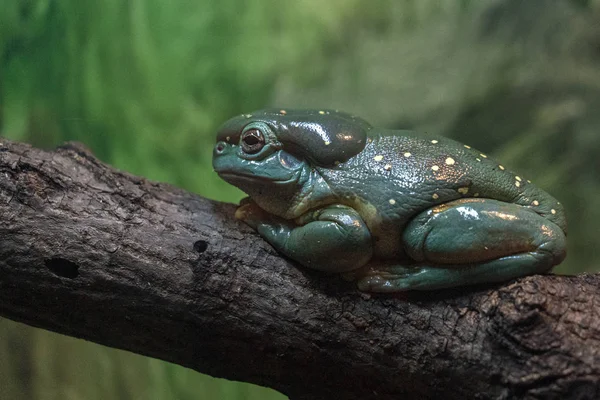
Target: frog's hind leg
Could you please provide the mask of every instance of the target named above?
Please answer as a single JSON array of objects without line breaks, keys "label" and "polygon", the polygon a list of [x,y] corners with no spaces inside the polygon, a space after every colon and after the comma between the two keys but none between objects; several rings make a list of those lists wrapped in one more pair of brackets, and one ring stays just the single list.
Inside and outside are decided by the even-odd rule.
[{"label": "frog's hind leg", "polygon": [[403,237],[405,251],[415,262],[407,265],[371,266],[363,269],[358,284],[361,290],[379,292],[391,292],[409,290],[426,290],[490,282],[499,282],[526,275],[545,272],[563,260],[566,254],[566,237],[560,227],[526,207],[489,199],[463,199],[435,207],[416,216],[406,227]]}]

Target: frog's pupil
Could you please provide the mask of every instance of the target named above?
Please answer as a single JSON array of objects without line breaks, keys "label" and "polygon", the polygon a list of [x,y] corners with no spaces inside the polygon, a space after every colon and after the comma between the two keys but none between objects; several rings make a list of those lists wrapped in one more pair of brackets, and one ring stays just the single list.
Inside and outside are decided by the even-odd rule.
[{"label": "frog's pupil", "polygon": [[242,141],[243,143],[243,147],[244,151],[248,153],[254,153],[259,151],[263,146],[265,142],[264,138],[261,132],[257,129],[250,129],[244,133]]},{"label": "frog's pupil", "polygon": [[251,145],[251,146],[256,144],[259,143],[259,139],[254,135],[252,134],[247,135],[244,140],[246,144]]}]

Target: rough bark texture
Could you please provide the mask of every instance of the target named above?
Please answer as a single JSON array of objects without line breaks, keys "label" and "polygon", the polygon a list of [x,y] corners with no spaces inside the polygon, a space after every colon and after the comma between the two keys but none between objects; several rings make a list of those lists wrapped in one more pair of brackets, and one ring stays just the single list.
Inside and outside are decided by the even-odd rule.
[{"label": "rough bark texture", "polygon": [[530,277],[499,286],[393,296],[360,294],[351,283],[302,269],[283,259],[251,230],[233,219],[234,205],[212,202],[168,185],[156,183],[115,170],[97,160],[82,147],[71,143],[50,153],[21,144],[4,141],[0,149],[0,315],[35,326],[176,363],[211,375],[273,387],[294,399],[555,398],[600,398],[600,321],[596,305],[600,303],[600,275]]}]

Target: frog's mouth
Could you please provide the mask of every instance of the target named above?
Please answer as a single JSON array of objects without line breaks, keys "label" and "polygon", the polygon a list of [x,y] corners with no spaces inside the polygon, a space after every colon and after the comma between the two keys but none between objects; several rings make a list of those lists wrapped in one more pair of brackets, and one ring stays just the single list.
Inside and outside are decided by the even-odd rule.
[{"label": "frog's mouth", "polygon": [[272,177],[256,175],[246,174],[242,174],[234,172],[228,171],[217,171],[217,173],[220,177],[226,181],[235,185],[237,182],[254,183],[265,183],[277,185],[286,185],[297,182],[299,177],[298,174],[294,174],[291,178],[285,179],[277,179]]}]

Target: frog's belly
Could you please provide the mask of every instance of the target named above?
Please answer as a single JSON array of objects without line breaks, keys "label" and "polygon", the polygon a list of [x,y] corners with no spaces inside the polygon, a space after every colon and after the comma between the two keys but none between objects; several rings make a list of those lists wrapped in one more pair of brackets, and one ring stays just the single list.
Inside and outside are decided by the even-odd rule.
[{"label": "frog's belly", "polygon": [[373,257],[380,259],[393,259],[401,261],[407,261],[411,259],[405,253],[402,237],[404,229],[408,221],[406,220],[391,220],[383,218],[381,214],[377,211],[376,207],[367,202],[359,201],[352,205],[359,213],[365,222],[370,231],[373,243]]}]

